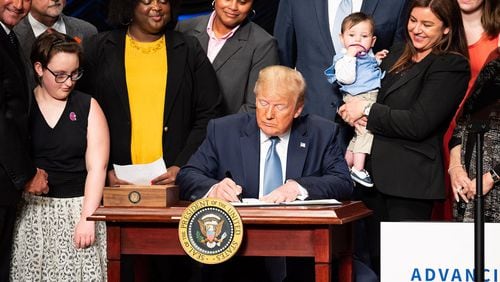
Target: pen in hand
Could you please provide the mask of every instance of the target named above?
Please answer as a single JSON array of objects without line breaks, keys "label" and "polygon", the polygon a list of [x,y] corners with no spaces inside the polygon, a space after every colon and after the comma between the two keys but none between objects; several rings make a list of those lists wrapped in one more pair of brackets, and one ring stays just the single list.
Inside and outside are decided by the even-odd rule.
[{"label": "pen in hand", "polygon": [[[225,173],[225,177],[233,180],[233,178],[231,173],[228,169]],[[242,203],[242,192],[238,194],[237,193],[237,197],[240,203],[241,201]]]}]

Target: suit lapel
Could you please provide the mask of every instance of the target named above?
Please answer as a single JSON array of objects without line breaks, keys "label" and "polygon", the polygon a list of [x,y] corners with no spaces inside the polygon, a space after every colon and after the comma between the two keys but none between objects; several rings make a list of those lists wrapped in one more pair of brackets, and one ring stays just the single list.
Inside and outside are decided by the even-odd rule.
[{"label": "suit lapel", "polygon": [[[315,8],[317,21],[318,21],[317,26],[319,27],[319,31],[324,42],[324,45],[327,46],[329,54],[332,54],[332,59],[335,54],[335,52],[329,27],[328,5],[328,1],[324,0],[314,0],[314,4]],[[304,1],[305,5],[310,5],[308,1]],[[317,32],[312,30],[311,32]]]},{"label": "suit lapel", "polygon": [[167,31],[165,35],[166,42],[167,48],[167,62],[168,68],[167,79],[166,94],[164,110],[164,123],[166,124],[168,120],[177,95],[179,95],[179,88],[181,83],[184,79],[184,71],[185,65],[187,61],[186,59],[188,55],[187,52],[187,48],[183,48],[184,43],[185,44],[184,40],[180,37],[173,31]]},{"label": "suit lapel", "polygon": [[30,87],[24,87],[27,83],[27,77],[28,73],[26,69],[28,65],[24,59],[24,55],[21,50],[19,40],[16,41],[19,47],[18,52],[17,52],[12,48],[7,35],[4,29],[0,25],[0,48],[3,49],[7,56],[4,56],[4,60],[10,61],[11,62],[6,64],[16,66],[10,69],[14,72],[12,75],[8,75],[9,79],[15,76],[16,80],[19,84],[24,86],[19,87],[26,91],[25,95],[21,96],[22,99],[30,105],[31,101],[31,95],[32,95]]},{"label": "suit lapel", "polygon": [[410,81],[418,77],[434,60],[435,54],[429,54],[429,55],[406,71],[400,78],[395,80],[395,81],[387,90],[383,92],[379,100],[377,101],[383,101],[392,93],[399,88],[406,84]]},{"label": "suit lapel", "polygon": [[216,72],[235,54],[245,45],[248,40],[250,28],[249,22],[247,21],[241,25],[232,37],[227,40],[215,58],[213,62],[213,67]]},{"label": "suit lapel", "polygon": [[243,187],[243,189],[251,189],[245,196],[251,196],[258,197],[259,193],[259,172],[260,150],[260,131],[257,125],[255,117],[252,117],[249,122],[244,129],[240,138],[242,162],[241,166],[242,165],[244,177],[244,183],[248,183],[248,187]]},{"label": "suit lapel", "polygon": [[19,47],[23,49],[23,56],[25,56],[28,60],[30,59],[31,49],[36,38],[28,19],[28,16],[25,16],[14,28],[14,30],[19,38],[22,39],[22,46]]},{"label": "suit lapel", "polygon": [[196,35],[195,35],[198,39],[205,53],[207,53],[209,39],[207,31],[206,31],[210,15],[206,16],[204,16],[203,20],[200,20],[196,26],[194,28]]},{"label": "suit lapel", "polygon": [[372,16],[378,4],[379,0],[368,0],[366,1],[362,1],[362,5],[360,11],[364,13]]},{"label": "suit lapel", "polygon": [[4,48],[9,55],[7,60],[11,60],[14,66],[15,65],[16,66],[15,71],[17,72],[17,76],[20,77],[25,77],[24,67],[22,58],[25,56],[21,52],[21,48],[19,40],[17,40],[18,48],[19,46],[18,52],[16,52],[9,42],[9,38],[4,29],[0,25],[0,41],[3,45],[2,48]]},{"label": "suit lapel", "polygon": [[106,54],[105,58],[109,58],[109,64],[114,66],[114,72],[109,74],[112,80],[115,89],[121,103],[126,113],[129,120],[131,119],[130,115],[130,111],[128,95],[128,91],[126,83],[125,64],[125,43],[126,29],[120,30],[114,32],[108,41],[106,42],[104,54]]},{"label": "suit lapel", "polygon": [[286,179],[291,179],[300,177],[304,168],[305,161],[309,148],[311,145],[308,138],[307,133],[307,129],[306,125],[302,123],[303,117],[298,117],[300,118],[295,119],[291,132],[288,147],[287,154],[286,175]]},{"label": "suit lapel", "polygon": [[61,17],[64,23],[66,30],[66,34],[72,37],[79,37],[80,41],[81,40],[84,38],[80,38],[81,35],[79,33],[77,29],[76,31],[77,26],[71,25],[68,21],[66,17],[62,14],[61,13]]}]

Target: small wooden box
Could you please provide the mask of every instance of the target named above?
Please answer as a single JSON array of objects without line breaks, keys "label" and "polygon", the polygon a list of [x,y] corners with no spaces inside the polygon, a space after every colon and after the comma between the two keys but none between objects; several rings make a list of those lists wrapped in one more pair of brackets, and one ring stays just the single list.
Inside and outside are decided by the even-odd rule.
[{"label": "small wooden box", "polygon": [[117,187],[105,187],[103,195],[103,206],[108,207],[113,207],[117,206],[122,207],[166,207],[171,206],[177,203],[179,199],[179,190],[177,185],[154,185],[150,186],[130,185],[121,185]]}]

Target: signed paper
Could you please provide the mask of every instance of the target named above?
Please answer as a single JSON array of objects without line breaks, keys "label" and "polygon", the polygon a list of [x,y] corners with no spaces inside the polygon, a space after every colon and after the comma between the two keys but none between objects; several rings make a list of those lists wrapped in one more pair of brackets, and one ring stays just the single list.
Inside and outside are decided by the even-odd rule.
[{"label": "signed paper", "polygon": [[129,165],[119,165],[113,164],[116,176],[120,179],[131,183],[137,185],[151,185],[151,181],[158,176],[167,172],[166,166],[163,159],[161,158],[153,162],[147,164]]}]

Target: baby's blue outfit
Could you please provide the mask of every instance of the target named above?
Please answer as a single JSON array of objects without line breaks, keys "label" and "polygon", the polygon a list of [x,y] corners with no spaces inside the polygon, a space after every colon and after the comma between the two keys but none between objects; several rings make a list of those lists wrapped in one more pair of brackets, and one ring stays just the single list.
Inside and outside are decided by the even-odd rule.
[{"label": "baby's blue outfit", "polygon": [[[353,96],[371,91],[380,88],[381,84],[381,80],[385,74],[380,68],[374,55],[371,49],[367,54],[358,56],[356,58],[356,78],[353,84],[344,84],[337,82],[340,86],[340,90],[345,93]],[[330,83],[334,83],[336,81],[335,70],[334,68],[337,61],[346,54],[336,54],[334,57],[332,66],[325,70],[324,73]]]}]

